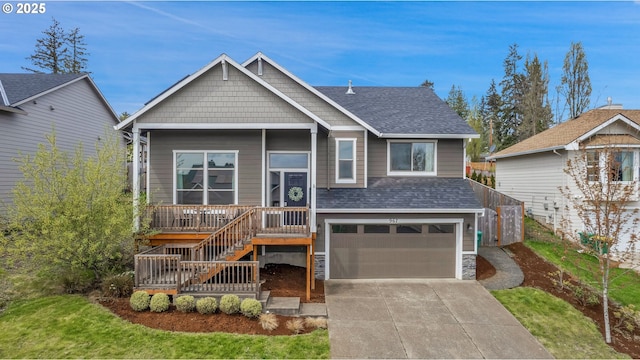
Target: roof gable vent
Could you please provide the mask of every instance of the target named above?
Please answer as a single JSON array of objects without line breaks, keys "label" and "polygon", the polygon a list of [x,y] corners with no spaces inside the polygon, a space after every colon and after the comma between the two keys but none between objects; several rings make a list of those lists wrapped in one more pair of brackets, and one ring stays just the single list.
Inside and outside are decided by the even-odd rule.
[{"label": "roof gable vent", "polygon": [[352,84],[352,80],[349,80],[348,91],[347,89],[346,94],[351,95],[356,93],[353,91]]}]

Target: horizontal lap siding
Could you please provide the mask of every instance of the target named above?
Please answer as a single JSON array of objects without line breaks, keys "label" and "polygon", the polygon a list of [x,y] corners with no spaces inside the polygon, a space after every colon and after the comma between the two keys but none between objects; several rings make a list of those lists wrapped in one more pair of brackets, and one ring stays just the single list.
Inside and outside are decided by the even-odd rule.
[{"label": "horizontal lap siding", "polygon": [[149,156],[150,165],[149,174],[151,201],[154,203],[173,204],[173,179],[174,175],[173,162],[173,150],[238,150],[238,177],[237,181],[239,194],[239,205],[260,205],[262,200],[261,191],[261,163],[262,159],[261,148],[262,139],[260,130],[235,131],[231,130],[187,131],[163,131],[157,130],[151,132],[150,141],[151,150]]},{"label": "horizontal lap siding", "polygon": [[309,130],[267,130],[266,141],[266,151],[301,151],[310,152],[311,148],[311,134]]},{"label": "horizontal lap siding", "polygon": [[233,67],[229,66],[228,80],[222,80],[222,74],[221,65],[217,65],[157,105],[137,119],[137,123],[232,123],[236,124],[249,123],[311,123],[314,121],[266,88]]},{"label": "horizontal lap siding", "polygon": [[[462,177],[464,172],[463,140],[455,139],[437,139],[437,177]],[[370,134],[368,143],[369,153],[369,177],[387,177],[387,139],[380,139]],[[422,139],[413,139],[413,141],[419,142]]]},{"label": "horizontal lap siding", "polygon": [[[87,80],[81,80],[52,92],[37,98],[35,105],[32,101],[19,106],[29,115],[11,114],[0,111],[0,203],[5,202],[8,206],[11,202],[11,192],[17,181],[23,178],[19,165],[15,160],[25,155],[33,155],[37,150],[39,144],[48,144],[45,136],[52,133],[55,129],[57,148],[73,155],[78,144],[82,144],[84,154],[88,156],[95,155],[95,145],[99,138],[104,139],[106,134],[110,134],[117,139],[121,139],[113,128],[115,124],[114,116],[100,99]],[[4,210],[0,204],[0,214]],[[52,105],[54,110],[49,109]]]}]

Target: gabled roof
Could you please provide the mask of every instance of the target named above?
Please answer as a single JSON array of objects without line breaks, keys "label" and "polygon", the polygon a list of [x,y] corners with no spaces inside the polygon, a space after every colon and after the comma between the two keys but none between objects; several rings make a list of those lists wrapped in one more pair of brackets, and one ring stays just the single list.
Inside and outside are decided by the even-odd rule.
[{"label": "gabled roof", "polygon": [[381,137],[405,137],[409,135],[417,137],[433,137],[470,138],[479,136],[470,126],[429,88],[425,87],[352,87],[354,94],[347,94],[347,87],[315,87],[321,92],[377,130]]},{"label": "gabled roof", "polygon": [[351,210],[386,211],[423,212],[436,211],[459,212],[472,212],[481,211],[482,207],[466,178],[413,177],[387,177],[385,178],[368,178],[368,188],[347,188],[317,189],[317,205],[318,211],[326,210],[332,212],[347,212]]},{"label": "gabled roof", "polygon": [[6,95],[8,102],[3,104],[7,106],[18,106],[22,103],[34,97],[53,90],[75,80],[88,76],[85,74],[31,74],[9,73],[0,73],[0,91]]},{"label": "gabled roof", "polygon": [[167,98],[181,89],[215,66],[222,64],[223,65],[229,64],[267,89],[324,127],[330,128],[329,124],[313,113],[296,102],[274,87],[236,62],[225,54],[223,54],[199,70],[195,73],[186,77],[148,102],[145,106],[116,126],[116,130],[120,130],[130,125],[139,117]]},{"label": "gabled roof", "polygon": [[115,123],[118,123],[118,116],[108,102],[89,75],[85,73],[71,74],[48,74],[36,73],[32,74],[16,73],[0,73],[0,110],[26,115],[27,113],[19,107],[20,105],[74,83],[84,80],[88,81],[98,97],[111,114]]},{"label": "gabled roof", "polygon": [[640,130],[640,110],[606,109],[594,109],[582,114],[576,118],[557,125],[510,147],[496,153],[489,158],[496,159],[562,149],[569,149],[572,145],[582,141],[593,135],[599,130],[617,121],[622,121]]}]

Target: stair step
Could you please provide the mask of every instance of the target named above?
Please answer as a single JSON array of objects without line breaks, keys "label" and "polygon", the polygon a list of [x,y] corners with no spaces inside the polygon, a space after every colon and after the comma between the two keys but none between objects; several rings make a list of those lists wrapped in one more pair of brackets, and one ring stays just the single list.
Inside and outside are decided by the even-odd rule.
[{"label": "stair step", "polygon": [[265,312],[273,313],[281,315],[295,316],[300,313],[300,297],[270,297],[266,307]]},{"label": "stair step", "polygon": [[258,299],[262,306],[263,311],[266,310],[267,304],[269,300],[270,296],[270,291],[266,290],[268,291],[261,291]]},{"label": "stair step", "polygon": [[301,303],[300,308],[299,317],[327,317],[327,309],[325,303]]}]

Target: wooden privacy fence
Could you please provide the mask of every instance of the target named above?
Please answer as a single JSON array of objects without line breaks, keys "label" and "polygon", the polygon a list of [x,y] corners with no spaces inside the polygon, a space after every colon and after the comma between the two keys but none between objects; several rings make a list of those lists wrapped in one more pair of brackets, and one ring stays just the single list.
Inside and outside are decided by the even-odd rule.
[{"label": "wooden privacy fence", "polygon": [[482,231],[482,240],[481,245],[486,246],[502,246],[524,241],[524,203],[518,200],[503,194],[491,188],[472,180],[468,180],[477,198],[481,203],[485,209],[484,216],[478,217],[478,231]]}]

